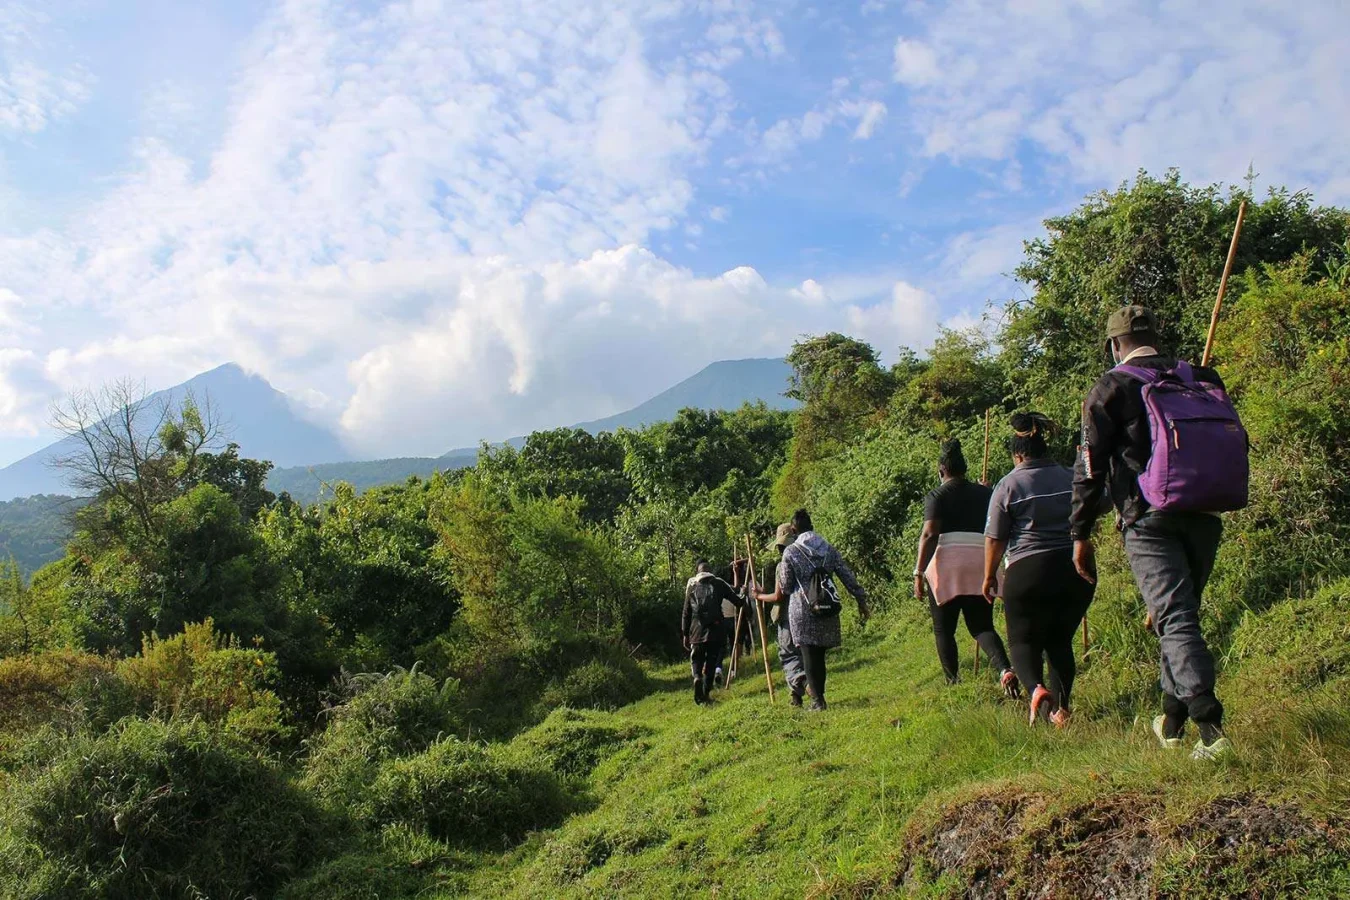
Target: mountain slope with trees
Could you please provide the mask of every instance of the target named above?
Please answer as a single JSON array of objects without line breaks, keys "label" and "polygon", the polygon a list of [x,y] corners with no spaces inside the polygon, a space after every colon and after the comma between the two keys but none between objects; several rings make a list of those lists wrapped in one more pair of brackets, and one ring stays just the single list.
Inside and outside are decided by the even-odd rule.
[{"label": "mountain slope with trees", "polygon": [[[1298,194],[1193,188],[1171,173],[1092,196],[1026,247],[1027,299],[996,312],[983,330],[943,333],[928,350],[883,367],[874,348],[841,334],[803,338],[789,355],[796,412],[749,405],[733,412],[682,411],[670,422],[612,435],[565,428],[486,452],[473,467],[362,493],[340,484],[329,501],[305,508],[265,491],[267,464],[194,449],[198,418],[189,405],[174,412],[143,475],[112,480],[82,513],[66,556],[23,582],[11,571],[0,577],[0,890],[9,897],[243,895],[307,898],[518,896],[1279,896],[1342,897],[1350,888],[1350,703],[1350,555],[1350,243],[1350,218]],[[1054,451],[1069,458],[1080,396],[1103,367],[1101,324],[1126,298],[1154,304],[1176,349],[1192,356],[1200,346],[1239,200],[1248,199],[1250,234],[1220,328],[1216,359],[1252,436],[1252,506],[1226,517],[1226,539],[1203,607],[1237,756],[1214,766],[1163,753],[1145,730],[1157,704],[1157,649],[1116,540],[1100,535],[1099,580],[1069,731],[1027,730],[1024,706],[999,701],[987,672],[948,689],[940,676],[927,610],[912,598],[908,576],[941,438],[961,437],[973,461],[992,406],[991,477],[1009,470],[1007,414],[1036,407],[1064,426]],[[753,663],[713,708],[693,707],[676,628],[683,581],[700,556],[725,566],[751,533],[756,555],[786,511],[801,504],[853,564],[879,612],[864,632],[847,611],[844,650],[831,662],[832,709],[815,717],[771,704]]]}]

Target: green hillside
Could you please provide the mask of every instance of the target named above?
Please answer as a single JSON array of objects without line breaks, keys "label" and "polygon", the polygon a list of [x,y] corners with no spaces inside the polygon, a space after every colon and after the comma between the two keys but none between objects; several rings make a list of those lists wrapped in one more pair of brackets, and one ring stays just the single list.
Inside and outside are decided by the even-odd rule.
[{"label": "green hillside", "polygon": [[[1350,893],[1350,350],[1350,215],[1299,195],[1188,187],[1172,172],[1090,196],[1029,244],[1017,273],[1028,293],[980,329],[948,332],[887,368],[873,347],[839,333],[802,337],[788,354],[794,412],[753,403],[732,411],[684,409],[669,421],[615,434],[561,428],[483,453],[471,467],[363,492],[339,482],[321,504],[303,506],[263,490],[267,466],[232,454],[194,454],[190,409],[168,423],[175,440],[91,500],[63,557],[24,579],[0,562],[0,897],[274,897],[292,900],[457,897],[1342,897]],[[927,610],[913,598],[910,574],[941,441],[959,437],[977,467],[988,426],[990,480],[1009,472],[1010,414],[1036,408],[1057,424],[1051,453],[1071,460],[1083,394],[1103,370],[1102,325],[1124,296],[1157,310],[1167,341],[1182,357],[1200,356],[1229,237],[1243,200],[1248,212],[1214,356],[1251,437],[1251,505],[1224,516],[1224,541],[1201,610],[1236,751],[1216,763],[1161,749],[1147,729],[1160,704],[1158,648],[1110,522],[1097,531],[1099,577],[1068,728],[1027,725],[1027,702],[1002,699],[987,667],[976,676],[964,634],[962,681],[949,687],[939,672]],[[758,659],[709,707],[695,707],[677,625],[685,581],[700,558],[722,570],[749,547],[763,568],[774,526],[802,506],[852,565],[878,612],[864,630],[846,604],[843,649],[830,655],[828,711],[789,709],[775,658],[778,702],[771,705]]]},{"label": "green hillside", "polygon": [[83,501],[61,495],[38,495],[7,501],[0,501],[0,560],[13,560],[24,575],[28,575],[42,566],[59,559],[65,554],[65,546],[72,533],[74,512],[83,505]]}]

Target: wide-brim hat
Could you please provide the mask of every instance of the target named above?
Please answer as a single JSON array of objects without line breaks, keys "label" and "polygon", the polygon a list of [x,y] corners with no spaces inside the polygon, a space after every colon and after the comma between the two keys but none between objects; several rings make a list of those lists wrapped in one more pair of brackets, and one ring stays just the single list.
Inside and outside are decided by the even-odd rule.
[{"label": "wide-brim hat", "polygon": [[773,544],[773,548],[781,552],[795,539],[795,533],[790,523],[783,523],[778,526]]}]

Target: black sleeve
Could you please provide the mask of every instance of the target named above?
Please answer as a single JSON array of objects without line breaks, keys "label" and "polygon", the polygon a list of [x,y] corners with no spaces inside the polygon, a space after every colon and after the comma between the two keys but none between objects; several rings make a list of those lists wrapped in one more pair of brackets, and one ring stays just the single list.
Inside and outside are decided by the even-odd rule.
[{"label": "black sleeve", "polygon": [[1107,489],[1112,454],[1121,434],[1109,410],[1112,383],[1109,378],[1102,378],[1090,391],[1083,405],[1081,444],[1078,458],[1075,463],[1072,499],[1071,534],[1074,540],[1085,540],[1090,538]]},{"label": "black sleeve", "polygon": [[744,600],[731,585],[719,578],[713,578],[719,596],[719,600],[724,600],[730,602],[739,609],[744,604]]},{"label": "black sleeve", "polygon": [[1217,385],[1226,391],[1226,387],[1220,375],[1215,369],[1208,367],[1197,366],[1194,366],[1194,373],[1197,380]]},{"label": "black sleeve", "polygon": [[924,501],[924,521],[931,521],[940,520],[943,518],[942,513],[941,493],[935,489],[927,494]]},{"label": "black sleeve", "polygon": [[682,611],[681,620],[681,636],[687,638],[690,630],[692,614],[692,605],[691,601],[692,593],[692,585],[688,585],[686,589]]}]

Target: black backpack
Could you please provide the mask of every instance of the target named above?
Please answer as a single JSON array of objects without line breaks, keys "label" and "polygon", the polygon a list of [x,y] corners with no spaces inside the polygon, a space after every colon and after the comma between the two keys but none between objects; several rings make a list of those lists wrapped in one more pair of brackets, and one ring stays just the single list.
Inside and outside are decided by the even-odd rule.
[{"label": "black backpack", "polygon": [[692,612],[695,619],[704,626],[711,626],[721,622],[722,618],[722,604],[714,585],[715,576],[691,579]]}]

